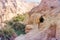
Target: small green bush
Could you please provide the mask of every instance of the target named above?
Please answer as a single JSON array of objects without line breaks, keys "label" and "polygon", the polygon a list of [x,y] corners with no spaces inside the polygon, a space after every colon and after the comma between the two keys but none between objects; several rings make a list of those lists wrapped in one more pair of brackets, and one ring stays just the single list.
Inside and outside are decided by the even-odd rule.
[{"label": "small green bush", "polygon": [[17,15],[17,16],[12,18],[14,22],[20,21],[24,21],[25,17],[25,15]]},{"label": "small green bush", "polygon": [[14,29],[13,29],[10,27],[6,27],[3,29],[3,33],[6,35],[13,35],[11,34],[15,33]]},{"label": "small green bush", "polygon": [[[4,36],[2,37],[7,40],[9,37],[9,39],[14,35],[12,34],[16,35],[15,38],[17,35],[14,30],[15,29],[10,28],[12,27],[6,26],[4,27],[6,28],[1,29],[0,32],[0,36]],[[8,37],[8,38],[7,39],[7,37]]]},{"label": "small green bush", "polygon": [[23,15],[18,15],[15,17],[14,17],[10,20],[6,22],[6,24],[15,30],[15,31],[18,35],[26,33],[25,32],[25,25],[19,22],[23,22],[26,16],[25,14]]}]

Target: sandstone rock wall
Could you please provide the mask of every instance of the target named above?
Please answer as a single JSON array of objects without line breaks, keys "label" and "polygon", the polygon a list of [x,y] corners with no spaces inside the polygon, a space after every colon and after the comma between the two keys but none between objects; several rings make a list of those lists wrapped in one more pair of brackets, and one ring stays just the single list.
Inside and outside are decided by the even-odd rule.
[{"label": "sandstone rock wall", "polygon": [[[42,0],[41,4],[34,8],[29,12],[29,18],[27,20],[29,21],[25,22],[28,24],[26,25],[31,25],[31,23],[33,27],[31,30],[33,30],[31,31],[22,37],[22,40],[60,40],[60,0]],[[44,21],[42,22],[40,21],[41,19],[40,20],[41,16],[43,17]],[[18,38],[17,36],[16,40],[20,40],[21,37]],[[28,26],[27,28],[29,28],[25,30],[28,30],[30,28],[32,28]],[[32,29],[35,28],[39,29],[38,30],[34,29],[34,30]],[[23,37],[24,37],[24,38],[23,39]]]},{"label": "sandstone rock wall", "polygon": [[29,11],[34,7],[37,5],[34,3],[29,3],[25,2],[22,0],[0,0],[0,26],[1,28],[1,24],[3,26],[2,22],[3,24],[4,22],[5,21],[10,20],[10,19],[18,14],[24,14],[24,13]]},{"label": "sandstone rock wall", "polygon": [[30,14],[38,12],[38,13],[42,11],[51,10],[55,8],[56,8],[60,7],[60,0],[42,0],[40,4],[31,10],[29,13]]},{"label": "sandstone rock wall", "polygon": [[3,20],[8,20],[12,18],[14,16],[16,16],[16,14],[22,14],[29,11],[35,6],[37,5],[34,3],[28,3],[21,0],[0,0],[0,16],[4,17],[3,18]]},{"label": "sandstone rock wall", "polygon": [[[47,35],[48,35],[48,38],[46,40],[53,40],[54,39],[54,40],[60,40],[60,25],[59,24],[60,24],[60,18],[59,18],[60,16],[59,16],[60,15],[60,0],[42,0],[42,2],[40,3],[41,4],[31,10],[29,13],[29,17],[30,18],[28,23],[29,25],[29,22],[31,23],[32,21],[34,24],[38,24],[38,27],[40,27],[38,29],[40,30],[40,33],[41,31],[48,30],[48,32],[47,32],[48,34]],[[43,16],[44,19],[44,22],[43,23],[39,23],[39,21],[38,21],[41,16]],[[55,26],[52,26],[52,29],[51,29],[51,25],[55,24]],[[51,36],[55,34],[55,36]],[[41,14],[39,15],[39,13]],[[34,18],[36,18],[34,19]],[[54,32],[54,31],[56,31]],[[50,34],[50,33],[52,33]],[[43,40],[43,38],[42,39]],[[33,15],[33,16],[32,16]],[[36,21],[37,20],[37,21]],[[40,29],[39,29],[40,28]],[[55,39],[54,39],[55,38]]]},{"label": "sandstone rock wall", "polygon": [[[60,24],[60,18],[59,15],[60,15],[60,8],[54,9],[54,11],[52,10],[52,11],[44,11],[40,13],[34,13],[29,18],[28,22],[27,22],[27,25],[31,25],[31,24],[36,26],[33,26],[33,28],[29,26],[27,27],[28,29],[25,30],[28,30],[29,28],[32,28],[31,30],[33,30],[34,28],[37,28],[39,31],[37,32],[37,34],[36,34],[37,36],[39,35],[42,35],[43,37],[39,36],[41,40],[45,40],[43,38],[45,38],[46,37],[46,40],[60,40],[60,27],[59,24]],[[40,21],[41,19],[40,18],[41,18],[41,15],[43,17],[44,21],[42,22]],[[45,34],[45,37],[44,37],[43,32]],[[40,39],[36,37],[34,34],[35,37],[36,37],[37,39]],[[58,10],[57,12],[56,10]],[[36,25],[38,25],[37,27]],[[31,32],[33,34],[33,32]],[[29,36],[27,36],[28,38]],[[31,34],[28,34],[31,35]],[[43,13],[41,14],[41,13]],[[52,13],[50,14],[50,13]],[[36,29],[35,30],[36,31]],[[33,40],[33,39],[31,38]],[[59,10],[58,10],[59,9]],[[30,30],[29,30],[30,31]],[[35,33],[34,33],[35,34]],[[41,33],[42,33],[42,34]],[[27,34],[26,34],[27,35]],[[38,35],[37,34],[38,34]],[[47,35],[47,36],[46,36]]]}]

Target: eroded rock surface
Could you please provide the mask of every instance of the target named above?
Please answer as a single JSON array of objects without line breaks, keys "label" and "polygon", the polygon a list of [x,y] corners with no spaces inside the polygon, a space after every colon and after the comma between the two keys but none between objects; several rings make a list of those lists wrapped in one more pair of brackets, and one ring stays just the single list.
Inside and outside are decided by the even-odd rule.
[{"label": "eroded rock surface", "polygon": [[[26,21],[27,26],[28,25],[32,24],[34,28],[35,29],[31,31],[25,35],[24,34],[24,39],[22,36],[23,40],[60,40],[60,0],[42,0],[41,4],[38,6],[32,9],[29,13],[29,19],[26,19],[29,21]],[[42,22],[40,21],[41,19],[40,20],[41,16],[43,17],[44,21]],[[21,38],[18,39],[17,37],[16,40],[19,40]],[[39,30],[36,30],[37,29]]]}]

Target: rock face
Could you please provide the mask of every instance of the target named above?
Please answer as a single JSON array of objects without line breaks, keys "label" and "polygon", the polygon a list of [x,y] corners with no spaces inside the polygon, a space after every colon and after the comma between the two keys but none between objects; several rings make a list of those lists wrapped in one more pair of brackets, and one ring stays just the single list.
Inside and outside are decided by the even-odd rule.
[{"label": "rock face", "polygon": [[22,14],[26,12],[29,12],[32,8],[36,6],[36,3],[32,3],[34,2],[30,3],[25,2],[22,0],[0,0],[0,26],[2,27],[4,25],[4,21],[9,20],[13,17],[17,15],[18,14]]},{"label": "rock face", "polygon": [[[27,27],[28,29],[25,30],[28,30],[29,28],[32,28],[32,29],[31,29],[32,31],[29,32],[29,33],[26,34],[24,37],[26,37],[26,38],[24,38],[22,37],[23,40],[26,39],[26,40],[60,40],[60,25],[59,24],[60,24],[60,17],[59,16],[60,16],[60,8],[57,8],[52,10],[44,11],[39,13],[33,13],[33,14],[31,14],[31,16],[29,18],[27,23],[27,25],[30,25],[29,27]],[[32,24],[33,28],[31,27],[31,24]],[[41,16],[43,19],[41,19]],[[42,23],[41,20],[43,20]],[[56,10],[58,10],[56,11]],[[36,29],[38,29],[36,30]],[[51,14],[50,14],[51,13]],[[44,19],[44,20],[43,19]],[[28,35],[28,36],[27,36]]]},{"label": "rock face", "polygon": [[42,11],[43,10],[44,11],[49,10],[60,7],[60,0],[42,0],[40,4],[36,7],[31,10],[29,14],[30,14]]},{"label": "rock face", "polygon": [[[33,27],[34,27],[34,29],[35,31],[32,31],[30,33],[28,33],[24,36],[24,38],[22,37],[23,40],[60,40],[60,17],[59,16],[60,16],[60,0],[42,0],[41,4],[31,10],[29,13],[29,19],[28,18],[27,25],[31,25],[31,24],[34,25]],[[36,27],[38,30],[35,29]],[[15,39],[18,40],[18,38]],[[40,21],[43,20],[42,22]],[[42,19],[41,18],[42,17]],[[44,20],[43,19],[44,19]],[[27,29],[26,29],[27,30]],[[20,38],[19,39],[20,39]]]},{"label": "rock face", "polygon": [[35,6],[37,5],[34,3],[28,3],[21,0],[0,0],[0,16],[2,16],[4,20],[9,20],[10,19],[17,14],[22,14],[29,11]]}]

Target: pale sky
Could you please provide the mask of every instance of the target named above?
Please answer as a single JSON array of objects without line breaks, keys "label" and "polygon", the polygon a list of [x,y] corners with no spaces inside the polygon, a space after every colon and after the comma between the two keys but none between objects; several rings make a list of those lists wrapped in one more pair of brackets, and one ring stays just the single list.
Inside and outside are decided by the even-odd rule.
[{"label": "pale sky", "polygon": [[28,2],[33,2],[40,3],[41,0],[24,0]]}]

